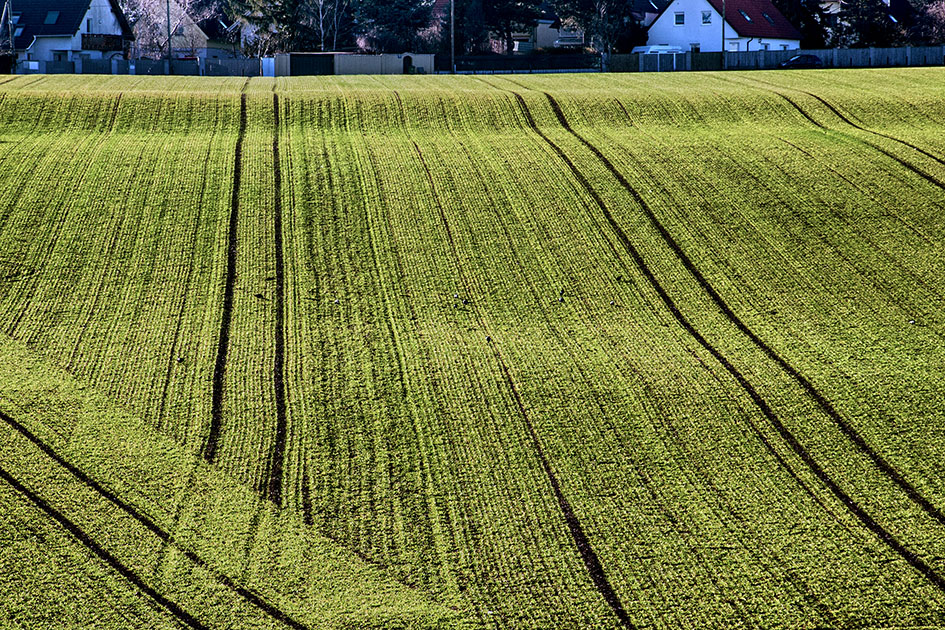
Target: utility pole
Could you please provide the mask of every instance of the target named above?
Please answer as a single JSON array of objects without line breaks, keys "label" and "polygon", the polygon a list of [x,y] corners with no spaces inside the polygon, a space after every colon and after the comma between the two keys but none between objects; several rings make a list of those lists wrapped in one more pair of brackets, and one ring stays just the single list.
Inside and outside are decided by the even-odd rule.
[{"label": "utility pole", "polygon": [[168,62],[169,64],[172,56],[171,31],[170,1],[171,0],[167,0],[166,4],[167,12],[167,42],[168,49],[167,54]]},{"label": "utility pole", "polygon": [[721,43],[722,59],[722,68],[723,70],[727,69],[726,46],[725,37],[726,15],[726,5],[725,0],[722,0],[722,39]]},{"label": "utility pole", "polygon": [[456,74],[455,51],[455,0],[450,0],[450,44],[451,74]]}]

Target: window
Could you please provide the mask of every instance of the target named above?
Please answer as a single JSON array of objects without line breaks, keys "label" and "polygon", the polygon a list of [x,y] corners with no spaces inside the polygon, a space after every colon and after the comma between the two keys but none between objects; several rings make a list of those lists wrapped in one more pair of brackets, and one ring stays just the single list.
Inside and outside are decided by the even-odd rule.
[{"label": "window", "polygon": [[58,11],[48,11],[44,23],[46,25],[52,25],[56,23],[58,19],[60,12]]},{"label": "window", "polygon": [[20,37],[23,32],[25,27],[21,26],[18,26],[15,31],[14,36],[15,38]]},{"label": "window", "polygon": [[684,25],[685,23],[685,15],[683,12],[679,12],[674,14],[674,24],[677,25]]},{"label": "window", "polygon": [[743,16],[746,21],[751,22],[753,21],[751,17],[743,10],[739,9],[739,13]]},{"label": "window", "polygon": [[702,14],[702,23],[703,25],[707,25],[712,23],[712,12],[710,11],[703,11]]},{"label": "window", "polygon": [[92,33],[92,19],[87,19],[86,22],[86,32],[88,33]]},{"label": "window", "polygon": [[773,19],[768,13],[764,12],[762,14],[765,19],[772,25],[776,25]]},{"label": "window", "polygon": [[16,13],[12,14],[12,23],[14,24],[18,24],[20,18],[20,14],[19,13]]}]

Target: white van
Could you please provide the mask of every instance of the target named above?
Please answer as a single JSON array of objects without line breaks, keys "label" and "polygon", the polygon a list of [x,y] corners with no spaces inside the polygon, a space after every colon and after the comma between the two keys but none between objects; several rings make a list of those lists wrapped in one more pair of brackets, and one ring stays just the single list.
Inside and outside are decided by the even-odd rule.
[{"label": "white van", "polygon": [[651,45],[649,46],[638,46],[633,48],[631,52],[641,54],[681,54],[685,52],[679,46],[659,45]]}]

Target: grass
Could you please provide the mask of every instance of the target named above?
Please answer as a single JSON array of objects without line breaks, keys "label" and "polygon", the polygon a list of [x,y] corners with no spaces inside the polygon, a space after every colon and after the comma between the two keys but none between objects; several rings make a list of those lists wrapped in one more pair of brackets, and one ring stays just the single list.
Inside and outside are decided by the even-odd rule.
[{"label": "grass", "polygon": [[940,385],[945,375],[942,262],[945,155],[941,69],[626,75],[244,79],[21,77],[0,85],[0,394],[3,500],[0,619],[21,626],[68,625],[235,627],[920,627],[945,625],[945,486]]}]

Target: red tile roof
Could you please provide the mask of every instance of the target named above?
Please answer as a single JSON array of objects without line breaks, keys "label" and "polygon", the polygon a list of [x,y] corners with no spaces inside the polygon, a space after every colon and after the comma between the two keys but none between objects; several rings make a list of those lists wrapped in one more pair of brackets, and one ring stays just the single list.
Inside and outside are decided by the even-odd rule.
[{"label": "red tile roof", "polygon": [[[800,32],[779,12],[769,0],[725,0],[725,14],[726,22],[742,37],[769,38],[799,40],[801,36]],[[708,0],[712,7],[721,15],[723,9],[722,0]]]}]

